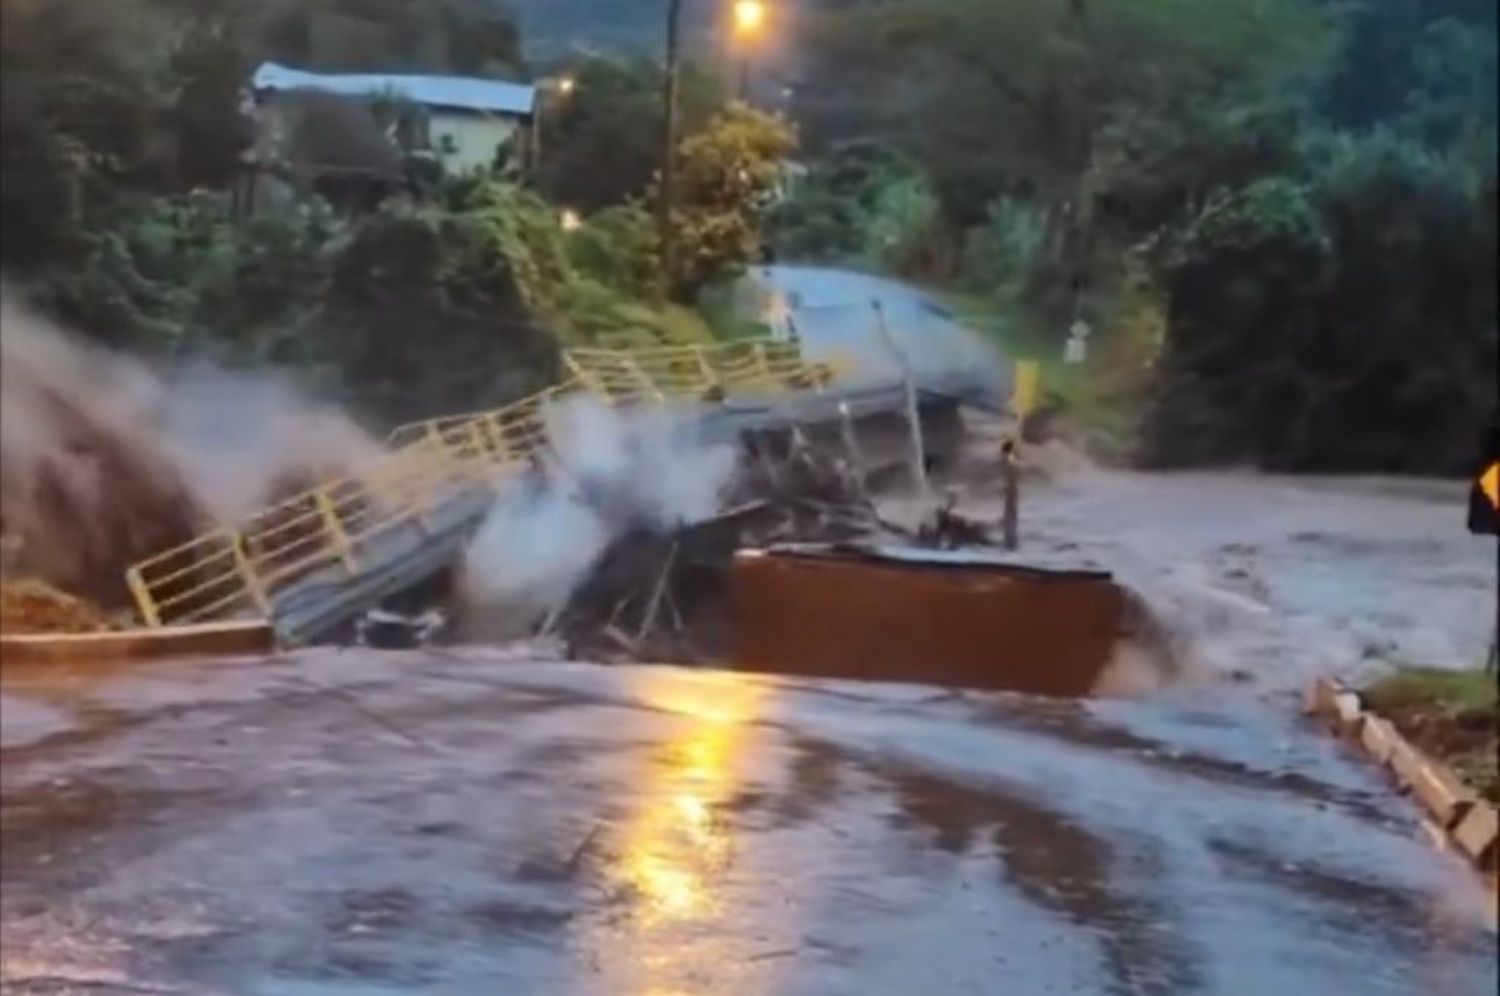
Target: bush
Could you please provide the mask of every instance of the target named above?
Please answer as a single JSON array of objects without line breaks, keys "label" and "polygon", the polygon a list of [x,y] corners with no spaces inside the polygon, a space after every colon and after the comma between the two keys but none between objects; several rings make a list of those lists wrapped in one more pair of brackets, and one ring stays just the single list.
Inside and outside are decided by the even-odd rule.
[{"label": "bush", "polygon": [[775,205],[768,213],[766,224],[767,238],[779,258],[806,261],[839,262],[863,255],[867,242],[867,216],[858,201],[810,183],[804,191]]},{"label": "bush", "polygon": [[1333,136],[1322,143],[1305,184],[1283,179],[1260,181],[1211,201],[1188,226],[1169,256],[1170,321],[1159,394],[1148,421],[1146,457],[1164,463],[1249,459],[1270,468],[1466,473],[1478,434],[1494,405],[1495,332],[1493,179],[1484,193],[1471,169],[1387,132],[1360,137]]},{"label": "bush", "polygon": [[1040,212],[1035,207],[1008,197],[1000,197],[989,205],[985,224],[969,232],[965,240],[960,277],[967,289],[985,294],[1001,302],[1014,299],[1037,261],[1046,235],[1045,224]]},{"label": "bush", "polygon": [[660,258],[658,232],[652,216],[636,203],[606,209],[590,216],[580,228],[569,235],[567,246],[569,258],[579,272],[616,291],[646,301],[660,300],[665,290]]},{"label": "bush", "polygon": [[866,240],[866,252],[870,261],[876,265],[907,276],[947,276],[944,255],[946,247],[941,230],[940,204],[928,184],[920,176],[893,178],[879,188],[868,216]]},{"label": "bush", "polygon": [[766,220],[767,239],[780,257],[799,260],[864,265],[877,263],[877,245],[871,233],[878,210],[893,205],[888,190],[909,183],[920,183],[920,176],[909,164],[893,155],[885,147],[864,142],[853,142],[836,149],[828,158],[817,163],[799,184],[794,194],[773,207]]}]

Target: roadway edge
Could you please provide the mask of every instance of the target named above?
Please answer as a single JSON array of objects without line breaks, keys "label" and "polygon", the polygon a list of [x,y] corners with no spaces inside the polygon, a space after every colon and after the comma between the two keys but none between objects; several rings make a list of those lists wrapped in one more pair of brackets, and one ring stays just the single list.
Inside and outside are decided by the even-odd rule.
[{"label": "roadway edge", "polygon": [[1357,748],[1382,768],[1403,793],[1415,797],[1425,813],[1422,825],[1439,849],[1458,853],[1484,878],[1491,894],[1487,917],[1492,931],[1500,925],[1500,811],[1463,784],[1450,767],[1418,750],[1387,720],[1366,709],[1358,692],[1331,678],[1323,677],[1314,681],[1305,694],[1303,714],[1318,719],[1332,735]]}]

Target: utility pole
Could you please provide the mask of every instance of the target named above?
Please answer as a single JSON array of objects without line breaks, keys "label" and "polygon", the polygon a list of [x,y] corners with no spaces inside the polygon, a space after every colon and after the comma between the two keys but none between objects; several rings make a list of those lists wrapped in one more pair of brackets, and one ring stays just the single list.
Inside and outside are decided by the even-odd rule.
[{"label": "utility pole", "polygon": [[675,198],[675,155],[677,123],[680,20],[682,0],[668,0],[667,15],[664,84],[664,116],[662,162],[657,210],[658,233],[663,271],[669,281],[675,269],[675,250],[672,221]]}]

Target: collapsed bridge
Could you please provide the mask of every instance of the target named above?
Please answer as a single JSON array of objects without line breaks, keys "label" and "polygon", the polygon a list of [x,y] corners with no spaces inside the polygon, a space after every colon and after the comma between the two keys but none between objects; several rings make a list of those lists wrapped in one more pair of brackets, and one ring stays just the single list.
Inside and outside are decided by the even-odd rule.
[{"label": "collapsed bridge", "polygon": [[501,487],[541,464],[548,449],[546,407],[571,396],[586,395],[623,409],[683,403],[694,411],[688,430],[704,442],[736,442],[762,434],[905,412],[916,425],[915,409],[957,406],[954,396],[918,391],[910,381],[861,381],[839,377],[838,364],[808,362],[794,342],[753,340],[725,344],[626,351],[581,348],[564,354],[571,377],[563,383],[499,409],[440,418],[402,426],[391,433],[389,452],[353,475],[332,480],[133,565],[126,578],[141,619],[153,627],[245,618],[269,620],[281,641],[296,645],[321,638],[392,596],[424,582],[456,563]]}]

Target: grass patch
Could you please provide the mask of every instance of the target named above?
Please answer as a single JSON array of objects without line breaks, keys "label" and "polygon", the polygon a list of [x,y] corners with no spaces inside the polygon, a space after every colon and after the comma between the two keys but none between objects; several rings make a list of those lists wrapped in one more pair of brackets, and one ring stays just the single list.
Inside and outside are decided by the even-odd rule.
[{"label": "grass patch", "polygon": [[1495,676],[1479,670],[1453,670],[1433,668],[1410,667],[1401,669],[1377,681],[1363,691],[1363,700],[1374,710],[1381,713],[1415,707],[1440,708],[1456,711],[1475,709],[1495,709],[1500,701]]},{"label": "grass patch", "polygon": [[1406,666],[1373,683],[1361,692],[1362,700],[1369,709],[1393,722],[1409,741],[1424,752],[1447,763],[1464,782],[1492,803],[1500,804],[1500,690],[1495,675],[1477,669],[1457,670]]}]

